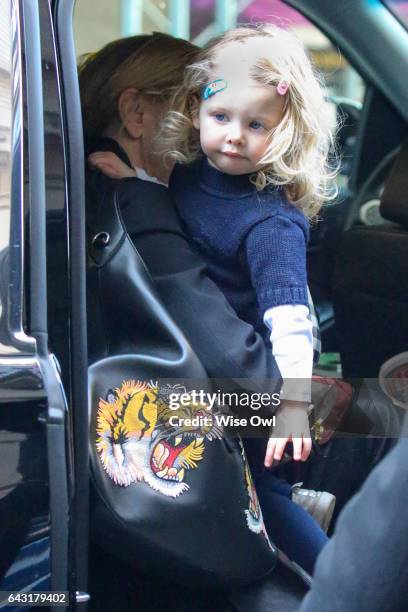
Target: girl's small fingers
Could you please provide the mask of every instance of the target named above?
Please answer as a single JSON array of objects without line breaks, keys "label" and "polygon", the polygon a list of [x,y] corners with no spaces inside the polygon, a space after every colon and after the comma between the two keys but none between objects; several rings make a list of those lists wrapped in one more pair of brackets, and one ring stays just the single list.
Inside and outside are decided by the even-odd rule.
[{"label": "girl's small fingers", "polygon": [[89,155],[88,160],[88,162],[91,167],[100,167],[101,165],[105,165],[107,162],[107,160],[98,158],[91,158]]},{"label": "girl's small fingers", "polygon": [[301,458],[302,461],[306,461],[310,455],[312,447],[312,441],[310,437],[304,437],[303,440],[303,446]]},{"label": "girl's small fingers", "polygon": [[98,163],[93,164],[94,169],[95,169],[99,170],[105,174],[107,174],[110,176],[114,176],[115,172],[109,165],[102,162],[98,162]]},{"label": "girl's small fingers", "polygon": [[96,159],[100,158],[105,159],[119,159],[114,153],[107,151],[97,151],[89,154],[88,159]]},{"label": "girl's small fingers", "polygon": [[274,459],[279,461],[282,457],[285,447],[288,441],[288,438],[278,438],[276,442],[275,450],[274,455]]},{"label": "girl's small fingers", "polygon": [[121,178],[121,174],[119,173],[115,167],[113,167],[108,163],[106,163],[102,161],[99,161],[92,164],[93,168],[94,168],[100,171],[104,174],[112,178]]},{"label": "girl's small fingers", "polygon": [[105,153],[92,153],[87,158],[89,163],[93,164],[98,162],[99,161],[108,159]]},{"label": "girl's small fingers", "polygon": [[298,462],[301,458],[302,452],[302,438],[297,437],[292,439],[293,449],[293,459]]},{"label": "girl's small fingers", "polygon": [[92,160],[90,163],[91,166],[97,168],[109,167],[109,163],[108,165],[104,160]]},{"label": "girl's small fingers", "polygon": [[271,437],[268,441],[265,457],[264,463],[265,467],[271,467],[271,466],[273,462],[274,454],[275,452],[276,440],[272,438]]}]

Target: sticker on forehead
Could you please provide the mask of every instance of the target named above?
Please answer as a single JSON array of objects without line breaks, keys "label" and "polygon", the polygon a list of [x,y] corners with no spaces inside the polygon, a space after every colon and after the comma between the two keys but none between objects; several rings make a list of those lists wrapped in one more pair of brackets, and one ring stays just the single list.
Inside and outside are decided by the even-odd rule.
[{"label": "sticker on forehead", "polygon": [[227,85],[227,84],[226,80],[222,79],[218,79],[211,82],[204,87],[202,95],[202,99],[205,100],[217,93],[226,89]]}]

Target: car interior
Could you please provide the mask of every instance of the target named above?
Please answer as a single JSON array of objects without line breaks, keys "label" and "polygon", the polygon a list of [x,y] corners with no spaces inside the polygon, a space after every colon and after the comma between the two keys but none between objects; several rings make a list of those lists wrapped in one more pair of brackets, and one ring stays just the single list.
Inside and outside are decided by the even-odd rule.
[{"label": "car interior", "polygon": [[[339,120],[336,142],[340,160],[337,198],[325,207],[318,222],[313,227],[308,252],[309,285],[320,321],[323,356],[317,370],[347,379],[376,378],[381,364],[392,356],[407,349],[408,323],[407,259],[405,255],[408,233],[407,170],[408,164],[408,86],[405,78],[408,37],[407,29],[380,3],[359,3],[292,0],[288,2],[244,2],[234,18],[246,21],[274,13],[276,22],[301,23],[297,30],[308,42],[311,55],[320,71],[326,66],[329,100]],[[121,518],[102,484],[101,468],[91,444],[92,477],[90,574],[92,597],[91,610],[162,610],[226,610],[222,594],[206,594],[188,586],[172,586],[170,599],[164,557],[157,569],[163,580],[139,572],[137,560],[137,538],[132,539],[132,527]],[[133,27],[127,2],[92,3],[88,0],[77,0],[73,23],[73,44],[68,36],[62,60],[71,63],[71,82],[75,83],[71,61],[86,52],[92,52],[116,37],[140,31],[134,28],[159,29],[182,36],[183,13],[172,15],[165,2],[144,2]],[[117,291],[118,275],[98,276],[97,270],[110,251],[123,242],[124,229],[117,219],[99,217],[88,225],[88,311],[93,317],[88,322],[91,396],[116,359],[114,331],[98,328],[99,312],[104,299]],[[189,346],[160,304],[143,263],[133,249],[134,268],[122,267],[120,283],[128,288],[127,294],[138,315],[132,322],[140,334],[153,335],[164,344],[156,347],[157,354],[171,354],[166,366],[161,359],[146,370],[147,376],[178,375],[200,367]],[[190,22],[195,30],[194,42],[203,44],[220,25],[222,2],[191,2]],[[287,593],[289,610],[290,600],[300,602],[303,591],[294,577],[287,577],[275,587]],[[69,95],[77,120],[79,107],[78,90],[74,88]],[[100,239],[104,231],[114,238],[107,249],[101,247]],[[390,46],[385,55],[381,45],[372,41],[380,38]],[[138,342],[128,368],[138,362]],[[115,320],[114,308],[111,313],[112,324],[120,326],[124,321]],[[223,17],[224,29],[234,24]],[[385,32],[385,21],[392,29],[392,35]],[[99,296],[98,304],[94,303],[96,289]],[[106,350],[108,332],[110,349]]]}]

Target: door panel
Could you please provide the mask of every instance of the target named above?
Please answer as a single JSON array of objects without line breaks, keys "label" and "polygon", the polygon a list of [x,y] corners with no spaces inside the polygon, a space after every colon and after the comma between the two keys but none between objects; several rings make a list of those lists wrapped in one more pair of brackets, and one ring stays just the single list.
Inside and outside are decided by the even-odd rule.
[{"label": "door panel", "polygon": [[[49,550],[49,517],[46,432],[40,418],[44,413],[46,399],[40,365],[36,352],[36,341],[22,330],[22,315],[24,306],[23,281],[24,234],[23,229],[23,139],[20,18],[18,7],[7,2],[1,4],[2,41],[1,50],[1,63],[2,145],[0,170],[2,231],[1,236],[0,271],[0,515],[0,533],[2,552],[0,559],[0,576],[9,575],[0,585],[0,590],[13,584],[14,571],[12,564],[40,521],[44,524],[43,536],[47,541]],[[43,577],[49,577],[50,571],[49,564],[45,563],[42,569]]]},{"label": "door panel", "polygon": [[47,330],[44,148],[42,70],[38,5],[34,0],[12,1],[1,2],[2,43],[0,49],[2,74],[0,100],[6,112],[1,116],[9,119],[1,126],[6,144],[0,158],[0,181],[5,188],[2,192],[1,212],[9,227],[1,233],[0,274],[0,531],[2,551],[0,557],[0,590],[67,589],[68,563],[68,510],[66,432],[66,404],[64,390],[59,377],[55,361],[49,352]]}]

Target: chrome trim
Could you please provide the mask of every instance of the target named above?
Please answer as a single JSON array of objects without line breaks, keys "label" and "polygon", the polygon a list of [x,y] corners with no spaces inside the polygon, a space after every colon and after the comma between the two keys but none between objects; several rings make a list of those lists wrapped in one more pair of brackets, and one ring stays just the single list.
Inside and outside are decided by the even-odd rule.
[{"label": "chrome trim", "polygon": [[47,537],[51,537],[51,528],[49,524],[45,526],[37,529],[37,530],[29,532],[26,539],[26,544],[37,541],[40,539]]},{"label": "chrome trim", "polygon": [[25,401],[40,400],[45,399],[46,395],[45,393],[43,377],[38,359],[31,356],[14,355],[12,356],[0,356],[0,402]]},{"label": "chrome trim", "polygon": [[[28,149],[28,184],[26,175],[27,193],[24,198],[29,202],[29,261],[26,272],[30,280],[30,288],[29,317],[31,334],[40,342],[41,334],[47,335],[47,310],[45,306],[47,302],[46,281],[47,276],[46,263],[46,225],[45,202],[45,169],[43,87],[40,21],[38,0],[24,0],[23,5],[24,58],[25,70],[24,88],[27,107],[25,111],[24,120],[25,131],[28,135],[27,141]],[[43,347],[37,346],[39,353]]]},{"label": "chrome trim", "polygon": [[90,601],[91,598],[89,593],[88,593],[81,591],[76,591],[75,597],[76,603],[82,603]]},{"label": "chrome trim", "polygon": [[10,238],[8,250],[8,269],[1,271],[7,275],[7,295],[2,295],[1,331],[0,355],[15,354],[17,351],[26,355],[34,355],[36,351],[36,340],[26,335],[23,329],[23,283],[24,261],[24,220],[23,201],[24,195],[23,172],[23,101],[21,77],[22,73],[20,12],[18,0],[11,0],[11,54],[12,62],[11,69],[12,91],[11,161],[10,221]]}]

